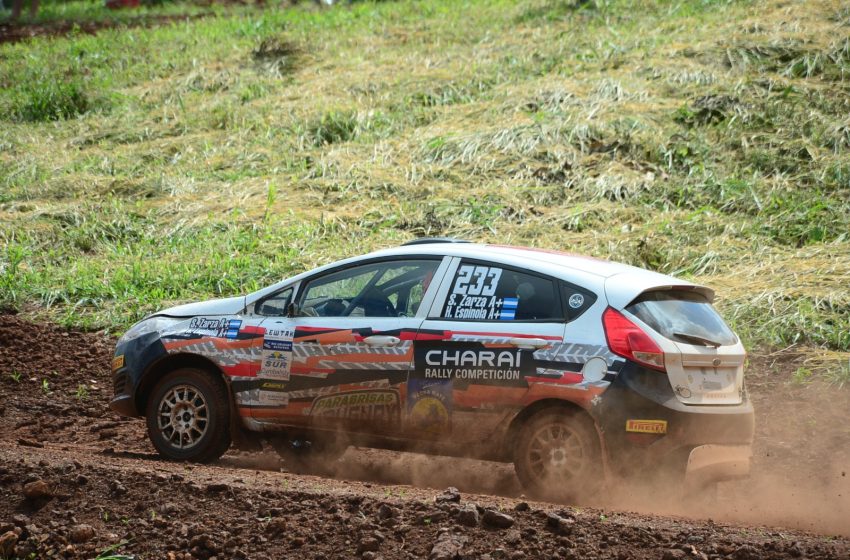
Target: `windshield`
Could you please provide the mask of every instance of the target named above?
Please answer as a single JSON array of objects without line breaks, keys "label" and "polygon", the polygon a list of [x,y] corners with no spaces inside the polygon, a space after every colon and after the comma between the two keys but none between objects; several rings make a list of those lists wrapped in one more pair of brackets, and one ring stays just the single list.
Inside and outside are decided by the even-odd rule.
[{"label": "windshield", "polygon": [[737,344],[737,337],[729,328],[710,303],[704,296],[696,292],[681,290],[657,291],[644,293],[635,300],[626,309],[666,338],[683,343],[706,346],[717,346]]}]

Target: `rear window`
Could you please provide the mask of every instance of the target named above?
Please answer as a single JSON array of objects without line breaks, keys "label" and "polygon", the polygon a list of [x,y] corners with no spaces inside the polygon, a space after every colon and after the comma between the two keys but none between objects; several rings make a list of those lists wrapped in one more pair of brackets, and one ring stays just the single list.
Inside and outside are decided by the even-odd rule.
[{"label": "rear window", "polygon": [[702,295],[693,291],[674,290],[668,291],[646,292],[625,308],[659,333],[671,340],[690,344],[708,346],[723,346],[737,343],[737,337],[729,328],[707,299]]}]

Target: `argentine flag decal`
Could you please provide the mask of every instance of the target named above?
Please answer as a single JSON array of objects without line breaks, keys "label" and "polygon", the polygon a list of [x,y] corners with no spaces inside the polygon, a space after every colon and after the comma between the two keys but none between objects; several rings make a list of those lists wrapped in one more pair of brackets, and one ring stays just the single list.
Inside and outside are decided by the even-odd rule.
[{"label": "argentine flag decal", "polygon": [[518,304],[518,298],[504,298],[502,308],[500,316],[500,320],[514,320],[516,311]]},{"label": "argentine flag decal", "polygon": [[231,339],[237,339],[238,335],[242,322],[241,320],[230,319],[228,322],[226,334],[226,338]]}]

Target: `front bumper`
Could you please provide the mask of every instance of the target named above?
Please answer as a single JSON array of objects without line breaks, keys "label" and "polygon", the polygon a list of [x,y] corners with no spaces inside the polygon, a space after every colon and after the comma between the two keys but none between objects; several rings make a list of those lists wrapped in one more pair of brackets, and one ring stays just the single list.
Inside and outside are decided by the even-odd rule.
[{"label": "front bumper", "polygon": [[[676,397],[666,375],[628,362],[591,411],[601,430],[609,467],[613,473],[625,477],[643,473],[671,474],[681,479],[703,483],[742,477],[749,473],[751,450],[754,431],[754,409],[746,396],[740,405],[695,406],[682,404]],[[629,431],[636,422],[665,428],[654,433],[636,433]]]},{"label": "front bumper", "polygon": [[121,366],[112,370],[114,395],[109,405],[112,410],[124,416],[137,417],[144,413],[137,408],[137,393],[146,370],[155,362],[167,354],[157,332],[151,332],[120,344],[116,349],[113,364]]},{"label": "front bumper", "polygon": [[130,417],[134,417],[139,415],[132,397],[129,395],[118,395],[111,400],[109,404],[110,409],[123,416]]}]

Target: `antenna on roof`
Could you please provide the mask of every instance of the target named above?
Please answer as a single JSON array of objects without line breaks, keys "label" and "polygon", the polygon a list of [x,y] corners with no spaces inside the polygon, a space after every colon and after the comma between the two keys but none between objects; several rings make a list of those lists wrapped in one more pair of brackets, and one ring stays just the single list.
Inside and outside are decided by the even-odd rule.
[{"label": "antenna on roof", "polygon": [[402,246],[422,245],[427,244],[457,243],[471,243],[470,241],[466,240],[452,238],[446,237],[435,237],[433,238],[420,238],[409,241],[402,244]]}]

